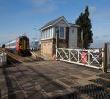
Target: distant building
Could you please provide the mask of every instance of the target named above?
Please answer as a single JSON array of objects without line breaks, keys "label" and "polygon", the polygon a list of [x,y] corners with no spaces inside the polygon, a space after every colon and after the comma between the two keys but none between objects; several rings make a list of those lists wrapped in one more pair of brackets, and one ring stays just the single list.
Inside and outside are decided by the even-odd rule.
[{"label": "distant building", "polygon": [[60,17],[52,21],[51,21],[45,25],[40,29],[41,33],[41,52],[42,56],[46,58],[47,59],[53,59],[55,56],[56,51],[56,47],[59,48],[77,48],[77,28],[80,27],[71,23],[68,23],[68,22],[63,15],[62,17]]},{"label": "distant building", "polygon": [[30,42],[30,49],[33,50],[38,50],[39,48],[39,41],[38,40],[34,40]]}]

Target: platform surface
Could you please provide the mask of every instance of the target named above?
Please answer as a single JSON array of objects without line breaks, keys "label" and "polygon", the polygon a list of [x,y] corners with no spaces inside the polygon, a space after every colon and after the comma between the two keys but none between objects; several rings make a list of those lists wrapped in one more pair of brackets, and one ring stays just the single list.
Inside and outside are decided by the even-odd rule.
[{"label": "platform surface", "polygon": [[0,93],[1,99],[45,99],[52,98],[50,99],[55,99],[59,97],[59,99],[70,99],[69,96],[72,99],[109,99],[110,97],[110,90],[109,92],[110,84],[110,75],[109,73],[105,74],[103,74],[103,72],[99,70],[88,68],[86,67],[73,64],[71,64],[59,61],[32,61],[34,62],[29,62],[19,63],[8,66],[8,65],[4,67],[0,68]]}]

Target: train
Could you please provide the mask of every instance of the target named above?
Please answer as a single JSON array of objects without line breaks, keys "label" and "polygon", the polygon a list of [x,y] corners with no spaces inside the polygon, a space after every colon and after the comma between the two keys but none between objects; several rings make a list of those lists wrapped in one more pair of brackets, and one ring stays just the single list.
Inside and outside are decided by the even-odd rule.
[{"label": "train", "polygon": [[17,53],[18,55],[23,56],[31,56],[30,48],[29,43],[29,38],[26,36],[20,36],[15,40],[11,41],[5,44],[5,48],[9,49],[9,50]]}]

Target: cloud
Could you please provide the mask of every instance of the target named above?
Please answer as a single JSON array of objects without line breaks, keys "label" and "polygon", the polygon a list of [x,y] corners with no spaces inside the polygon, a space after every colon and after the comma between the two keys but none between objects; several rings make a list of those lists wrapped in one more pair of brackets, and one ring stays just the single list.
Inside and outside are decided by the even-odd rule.
[{"label": "cloud", "polygon": [[110,14],[108,9],[110,8],[106,7],[105,7],[101,9],[102,8],[97,7],[97,9],[95,6],[91,6],[89,7],[90,13],[91,15],[98,19],[101,19],[102,20],[107,18],[108,20],[110,18]]},{"label": "cloud", "polygon": [[2,44],[8,42],[8,41],[16,39],[18,36],[18,34],[16,33],[4,34],[1,33],[0,36],[0,40]]},{"label": "cloud", "polygon": [[110,14],[108,9],[103,11],[102,11],[98,13],[98,16],[105,18],[110,18]]},{"label": "cloud", "polygon": [[102,39],[106,41],[110,40],[110,34],[106,33],[103,35],[102,34]]},{"label": "cloud", "polygon": [[32,11],[35,13],[49,13],[54,11],[56,7],[53,5],[47,6],[49,5],[45,5],[42,7],[43,6],[39,7],[33,7]]},{"label": "cloud", "polygon": [[27,8],[28,6],[28,8],[23,11],[22,11],[24,15],[24,11],[27,15],[29,12],[29,15],[36,14],[41,14],[52,13],[58,9],[59,7],[59,5],[66,5],[68,2],[68,0],[19,0],[23,3],[21,4],[26,4],[27,5],[28,4]]},{"label": "cloud", "polygon": [[54,2],[51,1],[53,0],[32,0],[32,12],[37,13],[48,13],[53,12],[56,8],[56,6]]},{"label": "cloud", "polygon": [[95,12],[96,11],[96,7],[95,6],[91,6],[89,7],[90,11],[91,12]]},{"label": "cloud", "polygon": [[35,13],[45,13],[43,14],[47,13],[50,13],[55,11],[58,7],[58,5],[63,5],[67,4],[68,0],[32,0],[31,4],[32,2],[32,11]]},{"label": "cloud", "polygon": [[89,9],[91,18],[92,16],[93,18],[93,16],[96,11],[96,7],[94,6],[90,6]]}]

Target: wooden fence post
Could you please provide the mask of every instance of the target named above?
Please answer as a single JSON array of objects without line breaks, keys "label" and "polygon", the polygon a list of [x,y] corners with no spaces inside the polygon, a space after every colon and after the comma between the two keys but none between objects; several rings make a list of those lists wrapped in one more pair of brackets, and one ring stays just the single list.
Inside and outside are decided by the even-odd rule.
[{"label": "wooden fence post", "polygon": [[107,62],[108,64],[107,59],[107,43],[105,43],[104,46],[104,57],[103,61],[104,59],[103,71],[105,73],[107,73],[107,64],[108,66]]}]

